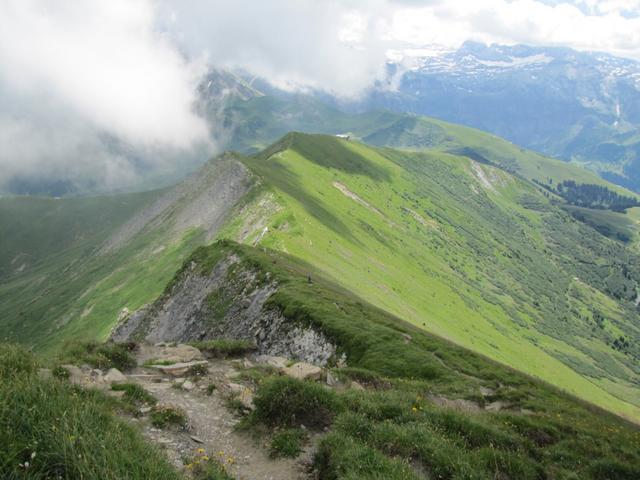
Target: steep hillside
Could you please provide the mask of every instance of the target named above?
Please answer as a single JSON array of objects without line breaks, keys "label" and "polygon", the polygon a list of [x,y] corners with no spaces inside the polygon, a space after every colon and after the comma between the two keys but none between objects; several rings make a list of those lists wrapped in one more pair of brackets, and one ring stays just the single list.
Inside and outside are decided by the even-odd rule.
[{"label": "steep hillside", "polygon": [[[638,275],[636,257],[620,243],[608,240],[590,228],[572,219],[539,189],[496,168],[442,152],[415,153],[386,149],[379,150],[332,137],[292,134],[259,155],[245,161],[264,182],[261,193],[246,205],[223,234],[248,243],[258,243],[304,259],[371,303],[436,334],[563,387],[598,404],[632,416],[638,416],[637,317],[634,304]],[[269,218],[255,225],[255,218]]]},{"label": "steep hillside", "polygon": [[580,183],[605,185],[617,191],[630,194],[627,190],[613,185],[587,170],[525,149],[489,133],[423,116],[387,111],[374,111],[358,114],[349,114],[328,106],[309,96],[299,95],[293,97],[281,98],[266,96],[245,100],[237,99],[229,103],[224,111],[224,123],[231,133],[228,144],[231,148],[248,153],[259,151],[290,131],[333,134],[348,134],[372,145],[416,150],[425,149],[435,149],[469,157],[483,163],[492,163],[514,173],[550,186],[566,180],[573,180]]},{"label": "steep hillside", "polygon": [[144,193],[98,197],[60,198],[56,199],[41,197],[12,197],[0,198],[0,224],[2,228],[0,239],[0,282],[15,275],[27,273],[44,262],[50,262],[58,256],[61,263],[73,256],[89,251],[106,236],[110,234],[139,210],[159,196],[162,191],[155,191]]},{"label": "steep hillside", "polygon": [[0,271],[10,271],[0,284],[0,321],[1,337],[34,345],[40,348],[53,348],[69,337],[101,338],[106,336],[123,308],[137,309],[160,293],[184,258],[196,247],[212,239],[225,221],[229,211],[250,189],[253,181],[248,170],[231,155],[224,155],[205,166],[197,173],[172,189],[140,195],[55,200],[20,198],[2,200],[3,226],[8,232],[2,239],[4,250],[1,258]]},{"label": "steep hillside", "polygon": [[[75,254],[64,263],[46,263],[0,283],[2,335],[48,349],[73,336],[105,338],[118,318],[153,301],[192,248],[220,237],[288,252],[372,304],[422,328],[503,363],[550,382],[596,404],[631,418],[640,419],[638,350],[640,331],[635,303],[640,275],[634,247],[605,237],[565,211],[563,201],[526,178],[532,153],[516,158],[523,170],[516,176],[492,165],[508,159],[508,142],[489,144],[479,159],[473,137],[454,139],[455,129],[444,124],[446,142],[429,151],[407,151],[370,147],[357,142],[321,135],[290,134],[253,157],[226,154],[183,183],[161,195],[84,255]],[[474,152],[447,153],[463,146],[463,139]],[[560,164],[562,175],[576,167]],[[635,238],[636,225],[626,225]]]},{"label": "steep hillside", "polygon": [[276,367],[261,367],[245,359],[246,370],[233,377],[247,383],[244,392],[256,391],[251,404],[256,408],[243,422],[274,439],[284,431],[305,438],[312,434],[318,447],[313,466],[319,478],[451,479],[632,478],[640,473],[638,429],[541,383],[417,328],[375,307],[319,274],[312,265],[280,252],[223,241],[198,249],[189,257],[164,292],[149,308],[120,325],[116,333],[117,340],[198,341],[195,345],[216,344],[207,339],[234,338],[254,343],[260,354],[280,355],[325,366],[326,385],[283,377]]}]

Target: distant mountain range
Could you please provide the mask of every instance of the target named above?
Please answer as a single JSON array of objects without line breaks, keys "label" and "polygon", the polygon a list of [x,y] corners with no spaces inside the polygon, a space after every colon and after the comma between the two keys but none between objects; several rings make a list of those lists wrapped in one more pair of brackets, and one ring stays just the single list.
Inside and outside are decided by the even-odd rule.
[{"label": "distant mountain range", "polygon": [[364,99],[345,106],[362,111],[378,108],[423,114],[481,129],[503,137],[519,145],[559,158],[583,164],[599,172],[603,177],[634,190],[640,190],[640,63],[602,53],[580,52],[566,48],[490,45],[468,42],[455,51],[432,47],[396,53],[390,65],[388,81],[379,84]]}]

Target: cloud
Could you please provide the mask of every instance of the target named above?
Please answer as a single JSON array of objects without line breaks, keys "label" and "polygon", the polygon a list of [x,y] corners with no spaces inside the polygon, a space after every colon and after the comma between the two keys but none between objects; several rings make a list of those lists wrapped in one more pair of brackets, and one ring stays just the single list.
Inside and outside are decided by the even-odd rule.
[{"label": "cloud", "polygon": [[640,60],[640,3],[636,0],[579,0],[573,1],[511,0],[486,0],[474,2],[463,0],[451,0],[444,2],[432,2],[426,7],[413,2],[397,2],[398,8],[392,13],[387,36],[389,40],[411,45],[426,45],[434,43],[455,47],[470,39],[487,43],[550,45],[571,47],[576,49],[601,51]]},{"label": "cloud", "polygon": [[437,44],[454,48],[470,39],[489,43],[559,45],[585,50],[600,50],[640,60],[640,0],[275,0],[182,0],[178,2],[167,0],[3,0],[0,9],[0,189],[16,179],[25,184],[53,179],[71,184],[78,191],[129,188],[159,178],[169,179],[201,162],[216,149],[210,138],[219,138],[217,125],[209,125],[194,113],[196,87],[208,65],[243,70],[288,90],[320,89],[340,97],[356,97],[384,76],[388,50]]},{"label": "cloud", "polygon": [[193,113],[195,86],[202,72],[202,63],[185,58],[171,41],[156,29],[156,13],[152,2],[147,0],[111,0],[107,1],[63,0],[52,2],[29,0],[6,0],[0,10],[0,185],[16,178],[54,178],[72,182],[76,191],[87,188],[110,189],[120,187],[126,188],[139,181],[142,171],[153,174],[165,169],[167,162],[187,159],[195,147],[200,150],[209,142],[207,124]]},{"label": "cloud", "polygon": [[225,68],[240,68],[270,80],[274,84],[284,89],[318,88],[340,96],[354,96],[384,75],[386,49],[379,22],[388,12],[388,3],[383,0],[373,0],[365,3],[346,0],[271,0],[267,1],[239,0],[232,2],[224,0],[184,0],[165,3],[165,17],[172,19],[167,28],[174,31],[176,38],[191,52],[206,52],[211,63]]}]

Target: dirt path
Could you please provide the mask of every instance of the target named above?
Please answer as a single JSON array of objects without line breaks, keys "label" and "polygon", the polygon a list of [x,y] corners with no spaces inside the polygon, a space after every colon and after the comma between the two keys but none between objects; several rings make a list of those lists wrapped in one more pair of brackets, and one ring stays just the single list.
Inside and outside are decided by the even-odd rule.
[{"label": "dirt path", "polygon": [[[143,429],[146,436],[163,447],[172,461],[181,468],[185,458],[193,457],[199,448],[204,449],[207,455],[225,464],[229,473],[238,480],[292,480],[308,478],[302,460],[280,459],[272,459],[268,457],[265,446],[249,436],[233,430],[239,420],[227,409],[223,391],[217,389],[210,395],[199,387],[187,391],[173,387],[171,378],[163,376],[159,382],[157,375],[147,376],[150,372],[146,369],[129,376],[157,398],[160,404],[170,404],[181,408],[188,414],[190,429],[184,432],[157,429],[146,423]],[[221,361],[209,361],[209,377],[199,383],[206,385],[210,383],[221,384],[232,382],[235,370],[229,362]]]}]

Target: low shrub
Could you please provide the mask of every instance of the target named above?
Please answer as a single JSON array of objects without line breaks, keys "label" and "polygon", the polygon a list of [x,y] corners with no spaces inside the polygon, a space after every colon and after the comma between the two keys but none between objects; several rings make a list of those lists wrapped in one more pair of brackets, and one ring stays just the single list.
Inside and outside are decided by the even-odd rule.
[{"label": "low shrub", "polygon": [[287,377],[275,377],[267,380],[259,387],[254,400],[256,418],[268,425],[286,427],[293,427],[301,425],[312,428],[321,428],[330,424],[334,416],[341,408],[341,404],[335,392],[315,383],[308,381],[302,381]]},{"label": "low shrub", "polygon": [[349,479],[394,480],[418,480],[418,476],[412,469],[408,462],[389,458],[377,450],[361,443],[349,437],[332,432],[325,436],[320,443],[314,462],[315,467],[320,478],[336,479],[341,478]]},{"label": "low shrub", "polygon": [[97,368],[105,370],[111,368],[115,368],[122,371],[126,371],[132,369],[137,365],[135,358],[131,353],[131,344],[85,342],[73,341],[66,343],[62,350],[62,354],[60,358],[60,363],[70,363],[79,365],[85,363]]}]

